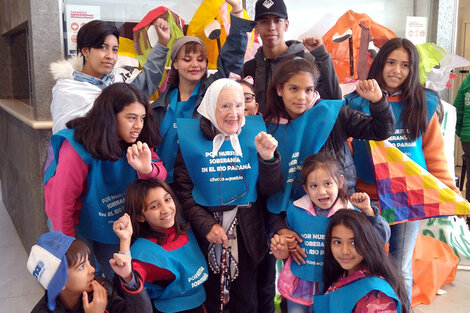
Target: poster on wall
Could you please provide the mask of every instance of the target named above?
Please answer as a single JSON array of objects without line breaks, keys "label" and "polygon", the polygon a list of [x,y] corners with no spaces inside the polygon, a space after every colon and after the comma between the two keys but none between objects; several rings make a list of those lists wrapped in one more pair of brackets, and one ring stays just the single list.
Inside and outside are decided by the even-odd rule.
[{"label": "poster on wall", "polygon": [[427,25],[428,21],[427,17],[411,16],[407,16],[406,23],[406,38],[415,44],[421,44],[427,42]]},{"label": "poster on wall", "polygon": [[67,47],[67,53],[69,56],[76,53],[76,42],[78,30],[82,26],[88,22],[96,19],[100,19],[100,6],[94,6],[72,5],[66,5],[66,25]]}]

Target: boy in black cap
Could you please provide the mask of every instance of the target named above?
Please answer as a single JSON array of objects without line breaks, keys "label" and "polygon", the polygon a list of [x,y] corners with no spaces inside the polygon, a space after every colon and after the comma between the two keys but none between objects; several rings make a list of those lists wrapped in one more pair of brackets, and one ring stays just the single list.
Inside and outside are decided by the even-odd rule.
[{"label": "boy in black cap", "polygon": [[260,111],[263,113],[266,109],[266,91],[271,80],[279,64],[286,58],[292,56],[299,56],[315,63],[319,70],[320,76],[318,83],[315,89],[318,90],[322,99],[341,99],[342,96],[335,70],[330,55],[326,50],[322,42],[321,37],[312,37],[304,38],[302,43],[294,40],[284,41],[284,32],[288,30],[289,23],[286,5],[283,0],[258,0],[255,9],[255,20],[257,23],[255,30],[259,35],[264,45],[258,49],[255,58],[245,63],[242,72],[242,77],[251,76],[255,79],[255,89],[256,97],[260,105]]}]

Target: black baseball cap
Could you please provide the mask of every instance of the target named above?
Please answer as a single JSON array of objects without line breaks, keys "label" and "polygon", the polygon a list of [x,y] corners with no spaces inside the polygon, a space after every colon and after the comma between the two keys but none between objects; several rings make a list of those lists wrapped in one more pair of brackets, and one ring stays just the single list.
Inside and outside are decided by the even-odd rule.
[{"label": "black baseball cap", "polygon": [[283,0],[259,0],[256,2],[255,11],[255,21],[260,19],[261,18],[266,15],[273,15],[286,19],[288,18],[286,5],[285,4]]}]

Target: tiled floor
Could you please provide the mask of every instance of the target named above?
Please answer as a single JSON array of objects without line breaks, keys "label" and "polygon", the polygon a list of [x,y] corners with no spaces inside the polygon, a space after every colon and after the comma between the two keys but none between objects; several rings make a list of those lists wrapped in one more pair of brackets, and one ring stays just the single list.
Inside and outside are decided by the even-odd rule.
[{"label": "tiled floor", "polygon": [[31,310],[44,293],[43,289],[26,269],[27,254],[21,242],[2,201],[1,191],[0,194],[0,286],[0,313],[17,313],[30,312]]},{"label": "tiled floor", "polygon": [[[27,254],[21,242],[1,199],[2,199],[0,190],[0,291],[0,313],[22,313],[30,312],[33,307],[43,295],[43,289],[32,277],[28,272],[26,268]],[[449,293],[436,296],[431,305],[421,305],[413,309],[415,313],[459,313],[470,312],[470,271],[459,270],[454,282],[441,288]]]}]

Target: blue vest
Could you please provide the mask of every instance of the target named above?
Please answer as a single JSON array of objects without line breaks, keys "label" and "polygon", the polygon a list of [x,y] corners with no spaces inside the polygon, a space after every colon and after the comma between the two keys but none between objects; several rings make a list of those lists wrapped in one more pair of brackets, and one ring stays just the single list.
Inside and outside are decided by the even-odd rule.
[{"label": "blue vest", "polygon": [[124,211],[124,206],[125,190],[130,183],[138,177],[136,171],[129,164],[125,155],[126,151],[124,151],[123,157],[116,161],[104,161],[96,159],[79,143],[74,139],[74,130],[70,129],[64,129],[51,137],[51,143],[54,153],[54,159],[45,174],[44,184],[55,174],[60,148],[64,140],[68,140],[72,145],[74,149],[88,166],[89,170],[87,178],[87,192],[82,198],[82,206],[80,215],[79,228],[80,232],[85,238],[107,244],[119,244],[119,239],[115,234],[112,228],[114,222],[122,216]]},{"label": "blue vest", "polygon": [[268,130],[278,141],[278,150],[281,155],[281,165],[283,177],[283,187],[276,193],[268,197],[267,206],[269,211],[276,214],[286,210],[290,200],[300,198],[305,193],[301,185],[301,164],[308,155],[317,153],[323,146],[332,130],[344,101],[332,100],[322,100],[306,112],[288,124],[280,124],[274,133],[275,123],[268,123]]},{"label": "blue vest", "polygon": [[[388,141],[422,167],[427,170],[426,163],[422,147],[422,137],[419,137],[415,142],[409,142],[404,135],[403,125],[399,118],[405,105],[403,102],[391,102],[392,109],[397,121],[397,127],[394,135],[389,138]],[[367,141],[363,140],[354,139],[354,152],[353,157],[358,177],[366,183],[371,184],[375,184],[375,175]],[[370,114],[369,101],[362,98],[356,95],[352,95],[347,97],[349,105],[354,109]],[[438,98],[435,93],[426,91],[427,103],[427,117],[429,122],[434,114],[438,105]]]},{"label": "blue vest", "polygon": [[205,139],[200,128],[200,119],[177,119],[181,152],[194,187],[192,193],[195,202],[200,205],[209,207],[229,205],[245,205],[251,202],[255,202],[257,198],[258,162],[256,148],[254,144],[255,136],[260,132],[265,130],[265,125],[261,116],[248,116],[239,136],[239,141],[244,156],[236,155],[229,140],[225,140],[216,157],[211,157],[213,142]]},{"label": "blue vest", "polygon": [[287,219],[289,227],[299,235],[304,240],[298,245],[307,253],[306,264],[299,265],[295,262],[291,262],[291,270],[294,275],[305,280],[313,282],[322,282],[322,277],[324,254],[324,246],[325,236],[329,221],[329,217],[314,216],[308,213],[303,209],[296,206],[290,201],[287,211]]},{"label": "blue vest", "polygon": [[191,95],[187,101],[177,101],[178,97],[178,89],[176,88],[169,92],[169,106],[161,123],[160,130],[163,141],[161,145],[157,148],[157,152],[163,163],[167,171],[166,183],[172,183],[173,181],[174,162],[176,158],[178,147],[178,140],[176,120],[178,118],[192,118],[200,88],[200,81],[196,86]]},{"label": "blue vest", "polygon": [[358,301],[372,291],[377,290],[382,292],[395,301],[397,305],[397,312],[400,313],[401,309],[399,300],[395,292],[388,282],[378,277],[365,277],[324,295],[314,295],[314,313],[351,313]]},{"label": "blue vest", "polygon": [[175,279],[165,287],[145,282],[145,287],[149,296],[153,301],[155,308],[162,312],[178,312],[193,309],[203,304],[206,297],[203,284],[208,278],[207,264],[192,231],[188,229],[187,234],[189,240],[185,245],[177,249],[168,251],[163,248],[159,245],[144,238],[138,238],[131,247],[131,253],[134,259],[168,270],[175,275]]}]

